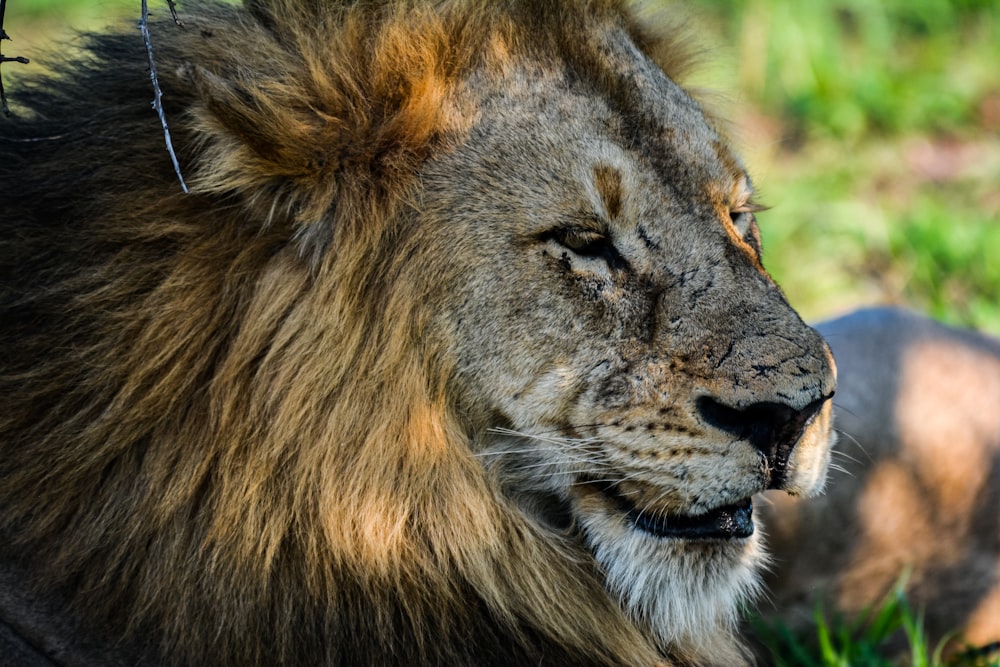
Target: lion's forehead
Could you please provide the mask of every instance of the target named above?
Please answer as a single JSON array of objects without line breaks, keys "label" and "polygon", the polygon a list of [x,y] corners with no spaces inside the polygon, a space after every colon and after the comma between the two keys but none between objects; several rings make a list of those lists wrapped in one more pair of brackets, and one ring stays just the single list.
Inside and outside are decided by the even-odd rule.
[{"label": "lion's forehead", "polygon": [[545,179],[591,181],[593,168],[607,165],[621,171],[634,193],[666,195],[688,207],[717,206],[721,198],[731,199],[733,192],[750,187],[743,166],[710,123],[704,111],[695,100],[638,49],[624,30],[607,31],[600,41],[601,60],[582,63],[570,57],[531,61],[527,55],[521,65],[507,65],[499,71],[476,73],[468,90],[476,99],[478,121],[471,140],[489,143],[489,150],[479,157],[519,158],[517,176],[545,169]]},{"label": "lion's forehead", "polygon": [[[601,91],[610,104],[631,121],[634,128],[630,140],[643,139],[632,146],[649,146],[649,152],[665,146],[678,157],[678,161],[702,166],[707,172],[703,175],[716,179],[738,180],[744,176],[744,170],[738,159],[729,149],[711,124],[705,110],[686,89],[670,78],[623,33],[609,32],[604,39],[607,71],[603,76],[611,75],[613,81],[617,78],[616,85],[607,86]],[[667,174],[677,174],[673,171],[666,170]],[[641,136],[637,135],[640,130],[646,133]]]}]

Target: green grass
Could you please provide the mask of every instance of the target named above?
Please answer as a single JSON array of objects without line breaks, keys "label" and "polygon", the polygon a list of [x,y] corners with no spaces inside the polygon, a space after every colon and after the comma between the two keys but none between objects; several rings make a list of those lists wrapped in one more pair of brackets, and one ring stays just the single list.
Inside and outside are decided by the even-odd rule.
[{"label": "green grass", "polygon": [[974,172],[942,183],[923,181],[906,170],[905,155],[924,146],[912,140],[900,141],[878,137],[850,151],[863,160],[846,160],[836,146],[817,144],[812,152],[780,155],[775,170],[795,173],[776,185],[773,175],[763,181],[764,197],[774,201],[774,209],[761,215],[766,264],[786,290],[792,302],[809,317],[815,318],[862,303],[885,302],[906,304],[948,321],[1000,333],[1000,310],[997,306],[1000,283],[1000,208],[995,201],[1000,175],[1000,142],[963,145],[982,152]]},{"label": "green grass", "polygon": [[[100,24],[102,16],[122,15],[130,9],[138,16],[141,4],[140,0],[7,0],[8,32],[17,32],[13,25],[22,21],[34,21],[39,20],[55,22],[70,26],[81,26],[80,21],[88,25]],[[148,0],[151,11],[165,0]]]},{"label": "green grass", "polygon": [[769,664],[775,667],[1000,667],[1000,645],[959,648],[946,657],[945,639],[932,646],[925,634],[920,613],[912,609],[903,592],[903,579],[879,605],[855,618],[849,619],[826,613],[819,605],[814,615],[814,625],[807,634],[795,633],[784,624],[755,617],[750,622],[756,636],[770,657]]},{"label": "green grass", "polygon": [[1000,55],[1000,7],[994,0],[778,0],[701,0],[697,3],[732,44],[739,59],[738,86],[768,113],[780,115],[812,136],[858,139],[872,133],[899,133],[956,130],[976,122],[977,106],[985,95],[996,91],[996,68],[992,66]]},{"label": "green grass", "polygon": [[809,318],[825,317],[856,306],[877,303],[905,304],[949,322],[1000,333],[1000,207],[1000,52],[1000,3],[988,0],[702,0],[695,3],[697,22],[713,39],[716,65],[706,77],[732,92],[735,125],[757,183],[773,209],[760,217],[768,267],[797,307]]}]

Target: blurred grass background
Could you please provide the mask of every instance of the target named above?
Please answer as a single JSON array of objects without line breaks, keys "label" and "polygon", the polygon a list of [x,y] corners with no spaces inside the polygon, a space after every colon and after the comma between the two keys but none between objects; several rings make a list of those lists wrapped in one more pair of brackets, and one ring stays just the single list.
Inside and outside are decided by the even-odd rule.
[{"label": "blurred grass background", "polygon": [[859,305],[882,303],[906,304],[947,321],[1000,333],[1000,4],[994,0],[698,0],[695,17],[722,45],[711,45],[710,70],[722,90],[734,93],[728,105],[752,173],[771,210],[760,215],[767,265],[793,302],[808,318],[826,317]]},{"label": "blurred grass background", "polygon": [[[764,200],[774,208],[760,215],[767,265],[794,304],[809,320],[827,317],[861,305],[881,303],[905,304],[949,322],[1000,332],[1000,0],[690,0],[681,6],[706,48],[706,64],[697,82],[726,96],[721,105]],[[139,15],[140,0],[8,0],[6,28],[15,41],[4,44],[4,53],[33,57],[32,67],[45,66],[43,42],[66,43],[70,27],[96,27],[133,20]],[[3,67],[10,95],[16,106],[17,64]],[[165,0],[150,0],[151,12],[167,13]]]}]

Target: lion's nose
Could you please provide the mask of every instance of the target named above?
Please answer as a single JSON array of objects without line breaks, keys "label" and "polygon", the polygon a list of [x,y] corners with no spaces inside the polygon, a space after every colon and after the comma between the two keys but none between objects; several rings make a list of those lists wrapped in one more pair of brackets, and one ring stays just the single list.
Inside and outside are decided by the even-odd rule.
[{"label": "lion's nose", "polygon": [[789,456],[810,420],[819,412],[828,397],[821,398],[800,409],[778,402],[757,402],[744,407],[730,407],[709,396],[704,396],[697,399],[696,407],[702,419],[706,424],[749,442],[765,456],[770,473],[768,488],[782,488]]}]

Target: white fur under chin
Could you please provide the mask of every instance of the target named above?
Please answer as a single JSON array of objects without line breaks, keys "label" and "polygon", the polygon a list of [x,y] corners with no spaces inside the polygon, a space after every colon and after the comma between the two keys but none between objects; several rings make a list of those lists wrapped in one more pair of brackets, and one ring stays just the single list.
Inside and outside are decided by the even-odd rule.
[{"label": "white fur under chin", "polygon": [[606,573],[607,586],[636,621],[648,627],[664,646],[683,646],[695,651],[718,642],[720,637],[734,634],[742,603],[755,599],[760,591],[759,570],[765,561],[759,530],[747,539],[730,541],[692,541],[656,537],[627,526],[621,516],[591,516],[582,519],[589,546]]}]

